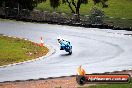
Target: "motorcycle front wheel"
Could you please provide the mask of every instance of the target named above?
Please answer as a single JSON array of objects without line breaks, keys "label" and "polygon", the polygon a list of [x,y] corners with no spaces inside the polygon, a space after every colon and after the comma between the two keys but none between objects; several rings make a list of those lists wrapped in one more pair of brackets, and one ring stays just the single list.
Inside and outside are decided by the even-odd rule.
[{"label": "motorcycle front wheel", "polygon": [[73,54],[72,53],[72,49],[69,50],[69,55]]}]

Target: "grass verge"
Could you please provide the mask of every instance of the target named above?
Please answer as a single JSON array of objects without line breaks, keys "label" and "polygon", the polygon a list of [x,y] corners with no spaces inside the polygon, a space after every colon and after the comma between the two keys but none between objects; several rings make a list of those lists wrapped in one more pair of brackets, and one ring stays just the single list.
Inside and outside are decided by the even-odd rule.
[{"label": "grass verge", "polygon": [[[104,21],[105,23],[109,25],[113,25],[121,27],[132,27],[132,0],[108,0],[107,4],[110,6],[107,8],[102,8],[100,4],[97,4],[96,6],[104,11],[104,12],[106,16],[105,20]],[[38,6],[34,9],[37,9],[43,11],[58,12],[62,13],[71,14],[71,11],[69,7],[68,8],[68,4],[59,4],[61,5],[57,8],[53,9],[50,5],[50,0],[46,0],[48,1],[38,4]],[[86,4],[82,4],[80,8],[80,15],[88,15],[89,13],[89,12],[94,5],[93,1],[91,0],[89,0],[89,3],[85,5]],[[106,17],[111,17],[109,18]]]},{"label": "grass verge", "polygon": [[[107,16],[117,18],[121,18],[132,19],[132,8],[131,10],[132,6],[132,0],[108,0],[107,4],[110,6],[107,8],[102,8],[100,4],[97,4],[97,8],[98,7],[104,11],[106,15]],[[53,12],[54,11],[58,12],[62,12],[70,14],[71,12],[70,7],[69,9],[68,4],[60,4],[60,6],[58,8],[54,9],[51,7],[50,6],[50,0],[46,0],[48,1],[38,4],[39,5],[35,8],[42,11],[46,11],[45,10]],[[89,0],[89,3],[87,4],[82,4],[80,8],[80,14],[83,15],[87,15],[92,7],[94,6],[94,4],[92,0]]]},{"label": "grass verge", "polygon": [[47,47],[42,47],[32,42],[22,39],[17,38],[13,38],[1,35],[0,36],[0,66],[4,65],[11,64],[15,63],[29,60],[34,59],[41,56],[46,55],[48,52],[49,51]]}]

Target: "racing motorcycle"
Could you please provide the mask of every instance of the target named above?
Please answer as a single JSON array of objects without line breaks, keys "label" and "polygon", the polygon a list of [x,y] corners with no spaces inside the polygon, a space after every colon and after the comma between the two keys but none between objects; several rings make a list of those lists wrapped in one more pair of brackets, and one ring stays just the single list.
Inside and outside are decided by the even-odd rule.
[{"label": "racing motorcycle", "polygon": [[69,53],[70,56],[72,53],[72,46],[70,42],[63,39],[57,38],[58,42],[60,45],[60,50],[64,50]]}]

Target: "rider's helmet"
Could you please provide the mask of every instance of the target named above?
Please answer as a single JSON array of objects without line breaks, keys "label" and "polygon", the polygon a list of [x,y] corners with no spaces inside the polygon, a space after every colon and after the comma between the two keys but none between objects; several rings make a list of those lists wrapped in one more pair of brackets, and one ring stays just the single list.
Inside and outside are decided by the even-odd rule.
[{"label": "rider's helmet", "polygon": [[61,36],[57,37],[58,42],[61,42],[61,37],[59,37]]}]

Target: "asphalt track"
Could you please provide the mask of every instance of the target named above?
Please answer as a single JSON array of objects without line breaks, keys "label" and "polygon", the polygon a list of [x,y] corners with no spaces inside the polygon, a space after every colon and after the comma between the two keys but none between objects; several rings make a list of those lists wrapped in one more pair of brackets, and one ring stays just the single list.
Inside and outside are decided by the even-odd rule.
[{"label": "asphalt track", "polygon": [[[34,79],[43,78],[54,77],[65,76],[74,75],[78,72],[76,70],[79,65],[81,65],[85,69],[87,73],[109,72],[117,70],[131,69],[132,67],[132,36],[125,35],[123,34],[131,33],[132,35],[132,32],[124,31],[103,30],[94,28],[84,28],[80,27],[64,26],[58,25],[42,24],[30,23],[26,22],[0,21],[0,34],[5,34],[11,36],[15,36],[21,38],[26,38],[32,41],[36,42],[40,42],[41,35],[44,39],[44,43],[53,47],[56,51],[54,54],[48,57],[34,62],[26,63],[18,65],[6,67],[4,68],[0,68],[0,82],[7,81],[21,80]],[[56,36],[61,36],[66,39],[70,40],[73,46],[73,53],[72,55],[68,55],[65,51],[60,51],[59,48],[56,38],[58,37]]]}]

